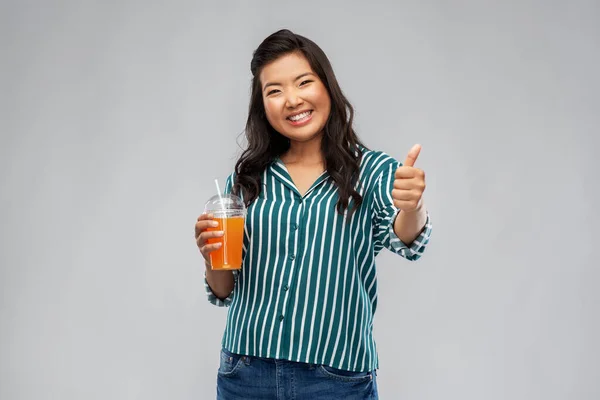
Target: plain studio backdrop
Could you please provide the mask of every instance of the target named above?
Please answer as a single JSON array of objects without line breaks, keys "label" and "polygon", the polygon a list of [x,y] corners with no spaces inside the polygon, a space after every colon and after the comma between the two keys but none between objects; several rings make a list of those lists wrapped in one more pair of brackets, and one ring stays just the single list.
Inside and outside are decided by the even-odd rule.
[{"label": "plain studio backdrop", "polygon": [[0,10],[0,206],[1,214],[0,261],[0,400],[214,399],[220,343],[227,311],[208,304],[203,285],[203,263],[193,237],[193,226],[207,199],[215,193],[213,179],[224,182],[240,152],[250,90],[249,65],[253,51],[267,35],[285,26],[316,41],[330,58],[342,88],[356,109],[356,129],[367,145],[402,160],[414,142],[424,147],[416,165],[427,172],[426,200],[434,226],[431,244],[421,261],[411,263],[387,251],[378,256],[379,304],[374,323],[380,357],[379,386],[381,399],[591,400],[600,398],[600,263],[597,256],[600,194],[599,128],[600,8],[598,1],[390,1],[377,3],[337,1],[218,1],[70,1],[3,1]]}]

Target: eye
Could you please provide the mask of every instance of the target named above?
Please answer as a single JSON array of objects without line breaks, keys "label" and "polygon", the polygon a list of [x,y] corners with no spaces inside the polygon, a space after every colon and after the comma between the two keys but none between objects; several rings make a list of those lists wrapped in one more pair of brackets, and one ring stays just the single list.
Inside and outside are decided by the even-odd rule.
[{"label": "eye", "polygon": [[267,97],[268,96],[275,93],[279,92],[279,90],[275,89],[272,90],[267,93]]},{"label": "eye", "polygon": [[300,85],[301,86],[303,86],[304,85],[312,82],[312,80],[305,80],[301,82]]}]

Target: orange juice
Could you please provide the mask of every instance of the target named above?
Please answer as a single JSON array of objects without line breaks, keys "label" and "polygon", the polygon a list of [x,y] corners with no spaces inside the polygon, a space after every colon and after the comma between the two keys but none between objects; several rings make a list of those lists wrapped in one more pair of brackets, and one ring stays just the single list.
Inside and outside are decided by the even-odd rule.
[{"label": "orange juice", "polygon": [[219,223],[218,227],[210,228],[207,231],[224,231],[223,237],[207,239],[209,244],[218,243],[223,243],[220,248],[210,253],[211,264],[213,270],[233,270],[241,269],[242,263],[242,254],[244,230],[244,217],[240,216],[223,218],[213,218]]}]

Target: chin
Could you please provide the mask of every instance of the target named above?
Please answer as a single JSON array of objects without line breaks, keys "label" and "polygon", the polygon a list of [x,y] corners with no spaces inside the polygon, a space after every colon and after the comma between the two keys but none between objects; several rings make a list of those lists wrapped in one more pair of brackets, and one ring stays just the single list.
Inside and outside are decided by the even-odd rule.
[{"label": "chin", "polygon": [[283,136],[287,137],[289,140],[302,143],[307,142],[309,142],[318,138],[322,137],[323,135],[322,131],[316,133],[300,134],[297,133],[293,134],[284,133]]}]

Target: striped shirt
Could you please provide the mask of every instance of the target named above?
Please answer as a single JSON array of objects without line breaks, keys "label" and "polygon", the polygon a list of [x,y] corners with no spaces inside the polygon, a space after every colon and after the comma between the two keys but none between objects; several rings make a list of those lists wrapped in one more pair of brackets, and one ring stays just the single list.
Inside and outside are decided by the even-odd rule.
[{"label": "striped shirt", "polygon": [[[252,356],[319,364],[350,371],[366,371],[378,368],[378,358],[372,330],[377,303],[377,279],[375,257],[384,247],[412,262],[420,257],[429,241],[431,230],[429,215],[425,227],[418,238],[408,248],[393,232],[393,222],[399,210],[394,206],[391,195],[396,169],[402,164],[382,152],[365,150],[361,162],[357,190],[363,197],[363,203],[351,217],[339,214],[336,209],[338,193],[333,181],[325,171],[302,197],[281,160],[274,161],[263,173],[261,194],[249,207],[245,227],[242,270],[234,272],[235,283],[234,290],[225,300],[219,300],[204,280],[209,301],[216,306],[229,306],[222,346],[232,352]],[[233,174],[227,178],[226,192],[230,192],[234,178]]]}]

